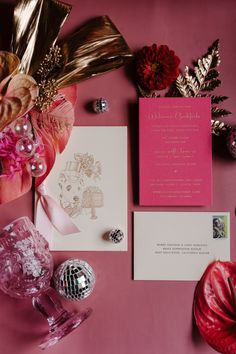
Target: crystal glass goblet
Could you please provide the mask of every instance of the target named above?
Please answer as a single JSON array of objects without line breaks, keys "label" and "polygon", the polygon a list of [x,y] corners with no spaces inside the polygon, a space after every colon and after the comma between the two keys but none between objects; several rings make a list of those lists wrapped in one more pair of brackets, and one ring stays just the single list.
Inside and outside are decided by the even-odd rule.
[{"label": "crystal glass goblet", "polygon": [[49,332],[39,346],[42,350],[55,344],[62,338],[80,325],[91,313],[91,309],[88,309],[81,313],[72,313],[67,311],[63,308],[55,290],[50,287],[50,282],[53,272],[53,261],[47,241],[44,238],[36,229],[34,225],[29,218],[25,216],[15,220],[0,231],[0,289],[5,293],[15,298],[24,298],[28,297],[32,298],[33,306],[47,319],[49,326]]}]

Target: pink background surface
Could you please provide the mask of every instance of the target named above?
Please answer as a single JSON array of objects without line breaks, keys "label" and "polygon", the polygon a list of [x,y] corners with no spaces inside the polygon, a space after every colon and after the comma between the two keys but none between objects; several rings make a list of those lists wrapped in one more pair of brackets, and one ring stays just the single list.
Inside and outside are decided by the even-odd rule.
[{"label": "pink background surface", "polygon": [[[138,193],[138,110],[136,90],[130,75],[133,65],[78,84],[78,99],[76,108],[77,124],[84,125],[129,125],[129,191],[128,195],[129,207],[129,251],[124,253],[78,252],[54,253],[55,265],[71,256],[87,260],[95,269],[97,276],[96,290],[88,299],[78,303],[64,302],[67,308],[80,310],[87,306],[93,307],[94,312],[85,325],[47,352],[61,354],[66,352],[72,354],[151,354],[194,353],[208,354],[216,352],[202,341],[192,323],[192,304],[195,282],[184,282],[132,281],[132,210],[162,210],[231,211],[231,240],[232,260],[236,258],[235,245],[235,226],[236,186],[235,182],[236,162],[225,155],[223,146],[214,142],[213,165],[213,196],[214,202],[212,208],[140,208],[137,203]],[[190,1],[184,0],[131,0],[121,1],[105,0],[95,1],[91,0],[81,1],[72,0],[73,10],[63,30],[66,34],[94,16],[108,14],[122,33],[133,51],[151,43],[166,44],[175,51],[181,59],[181,66],[190,65],[191,61],[201,55],[216,38],[220,38],[222,63],[220,69],[223,83],[218,92],[231,97],[225,104],[231,112],[236,112],[235,94],[236,90],[236,77],[235,73],[236,53],[235,49],[236,9],[235,0],[207,0]],[[0,298],[0,353],[9,354],[19,353],[24,354],[35,354],[42,352],[36,347],[47,328],[43,318],[32,308],[29,300],[16,301],[1,293]],[[0,227],[17,217],[24,215],[32,216],[32,195],[30,193],[22,198],[0,208]],[[87,110],[87,104],[93,99],[101,96],[106,97],[110,104],[110,112],[103,115],[95,115]],[[10,28],[9,4],[13,4],[10,0],[7,4],[0,2],[1,35],[8,36]],[[231,119],[233,125],[234,116]]]}]

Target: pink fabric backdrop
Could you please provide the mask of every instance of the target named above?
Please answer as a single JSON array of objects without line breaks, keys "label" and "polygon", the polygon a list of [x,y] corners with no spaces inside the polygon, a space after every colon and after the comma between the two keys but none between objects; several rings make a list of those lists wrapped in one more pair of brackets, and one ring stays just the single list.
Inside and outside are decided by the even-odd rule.
[{"label": "pink fabric backdrop", "polygon": [[[77,125],[129,125],[129,191],[128,196],[129,212],[129,251],[124,253],[100,252],[58,252],[53,254],[56,264],[70,257],[78,257],[86,260],[94,267],[97,277],[95,292],[87,299],[79,303],[63,302],[67,308],[80,310],[87,306],[93,307],[94,312],[89,320],[83,326],[50,350],[50,353],[67,354],[170,354],[174,353],[189,354],[209,354],[215,351],[201,340],[196,329],[192,326],[192,304],[195,282],[132,281],[132,211],[142,209],[137,205],[138,189],[138,143],[137,139],[138,125],[138,112],[136,91],[127,67],[87,81],[78,85],[78,99],[76,109]],[[126,39],[130,47],[134,50],[153,43],[170,45],[181,59],[181,66],[190,65],[192,60],[204,53],[213,40],[220,38],[222,63],[220,69],[223,83],[218,92],[231,97],[224,106],[236,113],[236,77],[235,73],[236,53],[235,49],[236,15],[235,0],[200,0],[196,1],[180,0],[128,0],[124,1],[104,0],[97,1],[91,0],[82,1],[71,0],[73,10],[63,30],[65,35],[89,19],[102,14],[109,15]],[[47,328],[44,319],[32,308],[29,300],[16,301],[0,292],[0,353],[9,354],[35,354],[42,352],[36,347]],[[148,208],[143,210],[190,210],[231,211],[231,250],[232,260],[236,260],[235,223],[236,189],[235,179],[236,173],[236,162],[226,157],[222,146],[214,144],[213,169],[213,191],[214,203],[211,208]],[[24,215],[32,216],[32,195],[30,193],[22,198],[0,208],[0,227],[17,217]],[[13,1],[1,2],[0,7],[2,46],[10,32],[10,23],[9,8]],[[110,112],[103,115],[95,115],[87,109],[88,102],[102,96],[109,100]],[[233,125],[234,114],[230,119]]]}]

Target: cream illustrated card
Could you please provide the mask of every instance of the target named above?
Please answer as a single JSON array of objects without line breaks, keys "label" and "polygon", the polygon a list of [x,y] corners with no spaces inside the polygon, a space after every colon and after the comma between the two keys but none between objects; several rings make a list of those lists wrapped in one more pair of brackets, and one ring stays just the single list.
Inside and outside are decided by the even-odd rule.
[{"label": "cream illustrated card", "polygon": [[[42,205],[36,201],[36,207],[35,218],[36,226],[41,233],[48,239],[51,250],[87,250],[114,251],[123,251],[127,250],[127,127],[96,127],[74,127],[68,144],[63,154],[59,155],[53,168],[49,175],[45,181],[46,194],[53,198],[57,203],[66,213],[74,224],[81,230],[76,234],[62,235],[51,225],[49,221],[42,212]],[[114,228],[120,228],[124,233],[124,239],[119,243],[113,243],[107,239],[107,233]],[[50,224],[50,232],[48,227]]]},{"label": "cream illustrated card", "polygon": [[220,212],[134,212],[134,280],[199,280],[208,264],[216,259],[225,260],[230,260],[230,213]]}]

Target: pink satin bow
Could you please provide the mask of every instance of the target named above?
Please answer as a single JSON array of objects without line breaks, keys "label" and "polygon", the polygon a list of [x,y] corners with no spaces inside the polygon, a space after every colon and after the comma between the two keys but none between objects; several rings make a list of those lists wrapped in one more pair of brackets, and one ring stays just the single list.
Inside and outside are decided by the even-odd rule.
[{"label": "pink satin bow", "polygon": [[39,196],[39,200],[36,202],[41,204],[42,208],[38,208],[38,204],[37,207],[37,213],[44,213],[44,217],[50,220],[51,223],[61,234],[66,235],[80,232],[80,231],[77,226],[73,223],[68,215],[57,203],[53,198],[48,195],[47,194],[46,188],[44,183],[43,183],[36,189]]}]

